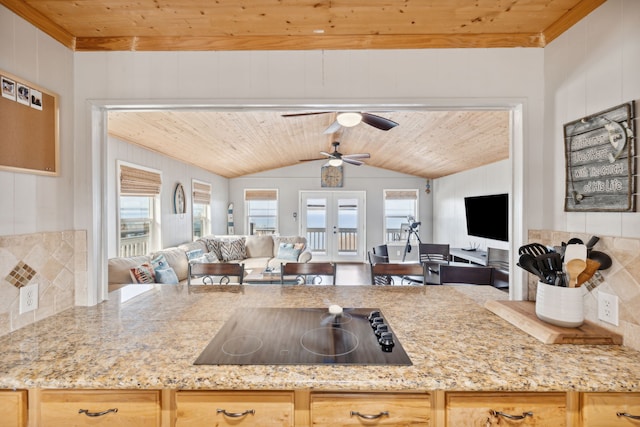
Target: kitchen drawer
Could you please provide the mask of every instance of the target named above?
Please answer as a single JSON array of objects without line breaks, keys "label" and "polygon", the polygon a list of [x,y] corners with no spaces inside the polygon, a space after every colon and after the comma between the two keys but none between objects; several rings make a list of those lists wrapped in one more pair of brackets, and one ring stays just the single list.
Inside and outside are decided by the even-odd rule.
[{"label": "kitchen drawer", "polygon": [[[445,425],[449,427],[506,426],[512,426],[559,427],[567,425],[567,398],[565,393],[561,393],[471,392],[451,392],[445,394],[445,412],[446,420]],[[509,415],[515,419],[508,418]]]},{"label": "kitchen drawer", "polygon": [[1,425],[8,427],[23,427],[26,425],[27,415],[27,390],[21,390],[16,391],[8,390],[0,390],[0,415],[2,418]]},{"label": "kitchen drawer", "polygon": [[364,425],[373,426],[431,426],[431,411],[430,394],[423,393],[311,393],[310,402],[310,409],[311,425],[315,427],[325,426],[329,427],[348,426],[360,426]]},{"label": "kitchen drawer", "polygon": [[40,409],[39,413],[40,421],[36,424],[48,427],[114,426],[123,427],[155,427],[160,425],[161,415],[160,392],[151,390],[41,390],[40,395]]},{"label": "kitchen drawer", "polygon": [[[582,396],[582,423],[583,427],[595,427],[640,426],[640,393],[584,393]],[[629,414],[626,416],[618,416],[617,413],[624,414]]]},{"label": "kitchen drawer", "polygon": [[294,393],[286,391],[258,391],[254,392],[232,391],[227,392],[213,391],[177,391],[176,396],[177,418],[176,423],[177,427],[214,426],[254,426],[259,425],[270,426],[294,426]]}]

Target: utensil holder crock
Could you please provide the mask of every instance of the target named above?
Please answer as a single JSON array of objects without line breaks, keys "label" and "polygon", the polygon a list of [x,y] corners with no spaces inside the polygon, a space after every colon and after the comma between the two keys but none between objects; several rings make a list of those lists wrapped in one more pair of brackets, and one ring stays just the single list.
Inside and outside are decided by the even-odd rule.
[{"label": "utensil holder crock", "polygon": [[583,287],[570,287],[552,286],[538,281],[535,307],[535,311],[538,318],[548,323],[563,327],[573,328],[581,325],[584,321],[584,296],[587,290]]}]

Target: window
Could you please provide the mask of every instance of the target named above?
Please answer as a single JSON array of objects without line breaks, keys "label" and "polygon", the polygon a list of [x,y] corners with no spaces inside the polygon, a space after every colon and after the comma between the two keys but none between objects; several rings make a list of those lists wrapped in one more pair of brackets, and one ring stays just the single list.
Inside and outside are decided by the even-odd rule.
[{"label": "window", "polygon": [[119,172],[119,196],[118,219],[120,232],[118,240],[119,256],[123,257],[144,255],[160,248],[160,232],[159,197],[161,186],[161,177],[160,172],[119,162],[118,166]]},{"label": "window", "polygon": [[414,219],[418,217],[417,206],[418,194],[418,190],[384,190],[384,223],[385,243],[401,242],[407,240],[407,234],[410,223],[410,218]]},{"label": "window", "polygon": [[278,194],[277,190],[245,190],[245,208],[248,234],[254,234],[258,235],[269,234],[273,234],[277,233],[278,206]]},{"label": "window", "polygon": [[193,239],[195,240],[204,236],[211,234],[211,214],[210,210],[211,196],[211,185],[197,180],[192,180],[192,213],[193,211],[192,221]]}]

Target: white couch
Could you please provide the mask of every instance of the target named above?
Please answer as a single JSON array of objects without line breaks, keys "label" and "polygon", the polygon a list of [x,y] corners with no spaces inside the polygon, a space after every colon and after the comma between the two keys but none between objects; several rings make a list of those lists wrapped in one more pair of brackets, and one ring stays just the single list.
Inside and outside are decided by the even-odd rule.
[{"label": "white couch", "polygon": [[[159,255],[163,255],[167,263],[174,271],[179,282],[186,283],[188,274],[189,256],[201,254],[199,261],[241,263],[245,264],[245,270],[263,270],[268,267],[279,267],[281,262],[309,262],[312,257],[311,251],[306,247],[306,238],[299,236],[278,236],[274,235],[256,236],[220,236],[208,235],[196,241],[165,249],[144,256],[110,258],[108,264],[108,272],[109,292],[125,285],[135,283],[131,274],[131,270],[145,264],[151,264]],[[233,252],[228,250],[231,246],[237,248],[244,246],[244,251]],[[225,255],[238,255],[230,258],[222,256],[223,246]],[[301,250],[296,259],[291,258],[299,249]],[[288,255],[288,258],[279,258],[278,255]],[[244,244],[238,243],[240,239],[244,239]]]}]

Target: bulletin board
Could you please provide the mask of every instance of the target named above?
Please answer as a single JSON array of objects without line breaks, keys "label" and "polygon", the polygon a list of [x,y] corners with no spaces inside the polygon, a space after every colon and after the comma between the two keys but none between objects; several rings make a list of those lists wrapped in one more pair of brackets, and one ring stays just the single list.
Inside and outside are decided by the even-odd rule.
[{"label": "bulletin board", "polygon": [[0,70],[0,169],[13,171],[55,176],[59,176],[59,113],[58,98],[56,94],[18,77]]}]

